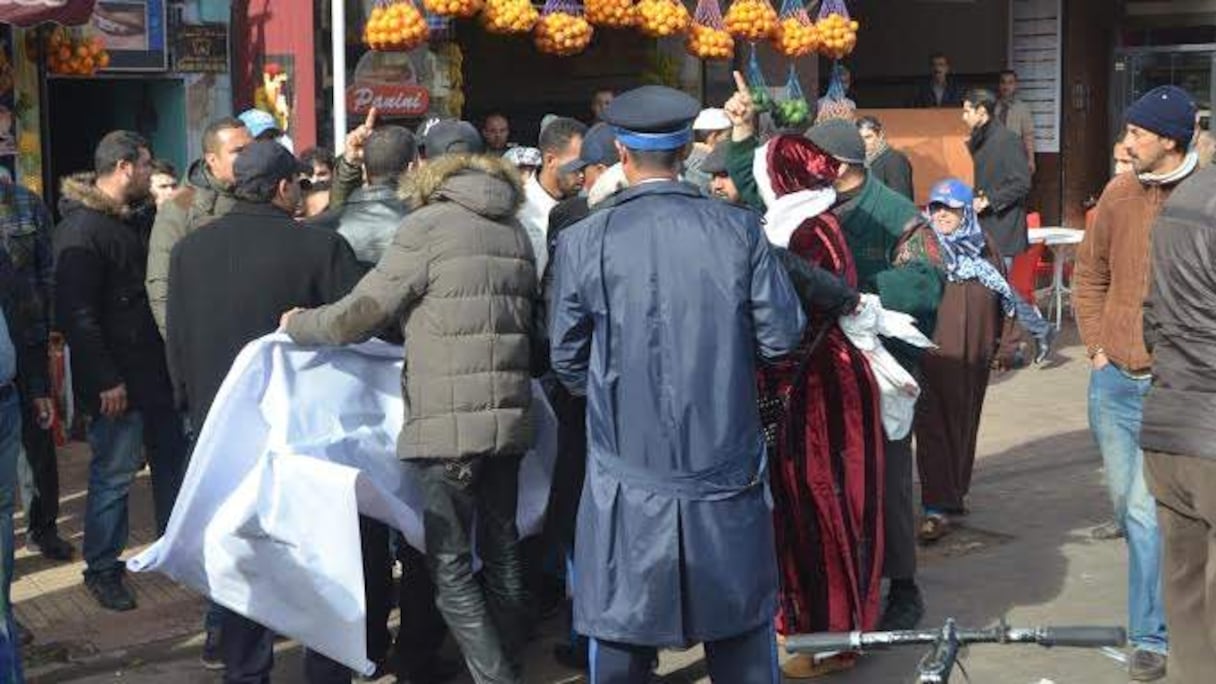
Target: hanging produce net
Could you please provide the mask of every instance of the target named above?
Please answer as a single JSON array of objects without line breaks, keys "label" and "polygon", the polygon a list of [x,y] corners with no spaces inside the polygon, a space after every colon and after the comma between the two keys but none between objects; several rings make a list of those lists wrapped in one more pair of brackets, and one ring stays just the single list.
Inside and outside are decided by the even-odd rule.
[{"label": "hanging produce net", "polygon": [[737,40],[753,42],[769,39],[776,30],[778,19],[777,12],[768,0],[734,0],[728,10],[724,18],[725,29]]},{"label": "hanging produce net", "polygon": [[734,55],[734,40],[729,32],[725,30],[719,0],[698,0],[689,34],[685,42],[686,51],[691,55],[703,60],[732,60]]},{"label": "hanging produce net", "polygon": [[426,19],[411,0],[379,1],[373,8],[364,29],[364,42],[371,50],[386,51],[410,51],[427,42],[430,32]]},{"label": "hanging produce net", "polygon": [[802,57],[812,53],[819,47],[819,34],[815,24],[811,19],[802,0],[784,0],[781,7],[778,26],[773,38],[774,47],[783,55],[790,58]]},{"label": "hanging produce net", "polygon": [[835,60],[839,60],[851,53],[856,45],[859,22],[852,20],[844,0],[823,0],[819,10],[816,24],[819,35],[819,51],[825,56]]},{"label": "hanging produce net", "polygon": [[582,6],[575,0],[547,0],[534,30],[534,42],[540,52],[557,56],[570,56],[582,52],[590,43],[593,33],[593,28],[583,15]]},{"label": "hanging produce net", "polygon": [[640,0],[637,5],[638,19],[638,28],[644,34],[652,37],[661,38],[685,33],[692,22],[692,17],[681,0]]},{"label": "hanging produce net", "polygon": [[785,97],[772,108],[772,115],[774,123],[779,129],[806,129],[811,123],[810,116],[811,112],[810,105],[806,98],[796,71],[795,65],[791,64],[789,68],[785,89]]}]

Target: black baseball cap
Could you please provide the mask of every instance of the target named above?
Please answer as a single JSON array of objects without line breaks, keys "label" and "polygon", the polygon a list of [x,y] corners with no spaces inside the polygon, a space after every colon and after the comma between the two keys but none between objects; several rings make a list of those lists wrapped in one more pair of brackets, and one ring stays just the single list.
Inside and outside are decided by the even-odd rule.
[{"label": "black baseball cap", "polygon": [[311,174],[312,167],[301,162],[290,152],[276,141],[257,141],[244,148],[238,155],[234,163],[235,189],[246,194],[261,195],[275,187],[283,180],[294,180],[302,174]]},{"label": "black baseball cap", "polygon": [[457,153],[480,154],[484,151],[484,143],[480,134],[472,124],[462,120],[449,119],[436,122],[428,128],[423,136],[422,145],[427,158],[434,158],[446,154]]},{"label": "black baseball cap", "polygon": [[576,173],[591,165],[612,166],[620,161],[615,144],[616,137],[611,127],[604,123],[599,123],[592,126],[583,137],[578,158],[563,165],[559,170],[566,175]]}]

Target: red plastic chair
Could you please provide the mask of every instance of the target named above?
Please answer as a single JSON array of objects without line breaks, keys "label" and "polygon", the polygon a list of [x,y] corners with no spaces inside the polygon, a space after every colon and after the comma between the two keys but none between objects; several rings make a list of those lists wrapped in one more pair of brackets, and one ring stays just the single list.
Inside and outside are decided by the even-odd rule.
[{"label": "red plastic chair", "polygon": [[[1027,301],[1035,302],[1034,294],[1036,283],[1044,272],[1050,277],[1051,273],[1050,261],[1045,261],[1044,257],[1049,253],[1044,244],[1032,244],[1027,251],[1014,258],[1008,277],[1011,286],[1021,294]],[[1036,212],[1027,214],[1027,228],[1041,228],[1041,215]]]}]

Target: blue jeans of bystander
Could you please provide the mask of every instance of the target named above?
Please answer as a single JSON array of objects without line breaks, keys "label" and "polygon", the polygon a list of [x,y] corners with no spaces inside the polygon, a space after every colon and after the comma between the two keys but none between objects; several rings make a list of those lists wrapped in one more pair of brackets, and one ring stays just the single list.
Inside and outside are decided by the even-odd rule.
[{"label": "blue jeans of bystander", "polygon": [[1129,578],[1128,601],[1130,641],[1135,647],[1162,653],[1169,651],[1160,570],[1162,547],[1156,512],[1156,504],[1146,485],[1140,438],[1144,396],[1152,383],[1150,377],[1131,376],[1112,363],[1092,372],[1089,387],[1089,423],[1103,459],[1107,485],[1117,523],[1125,528],[1129,554]]},{"label": "blue jeans of bystander", "polygon": [[143,418],[139,412],[131,411],[118,418],[93,417],[88,429],[88,439],[92,453],[84,525],[83,554],[86,565],[85,575],[90,576],[119,571],[122,567],[119,558],[126,546],[129,532],[128,493],[134,478],[141,465],[143,442]]}]

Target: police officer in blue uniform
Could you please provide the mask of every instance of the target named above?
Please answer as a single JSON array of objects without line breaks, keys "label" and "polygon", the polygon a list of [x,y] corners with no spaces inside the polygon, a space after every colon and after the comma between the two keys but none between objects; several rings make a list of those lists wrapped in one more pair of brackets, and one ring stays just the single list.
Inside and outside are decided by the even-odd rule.
[{"label": "police officer in blue uniform", "polygon": [[629,187],[560,236],[550,329],[553,370],[571,391],[588,399],[588,474],[579,510],[575,557],[575,629],[590,637],[591,684],[646,683],[657,648],[705,643],[710,677],[721,684],[779,683],[773,625],[777,576],[765,454],[756,402],[756,359],[784,356],[798,345],[806,322],[794,289],[768,245],[755,212],[704,197],[695,187],[677,180],[700,106],[696,100],[671,88],[648,86],[617,96],[603,116],[613,128]]}]

